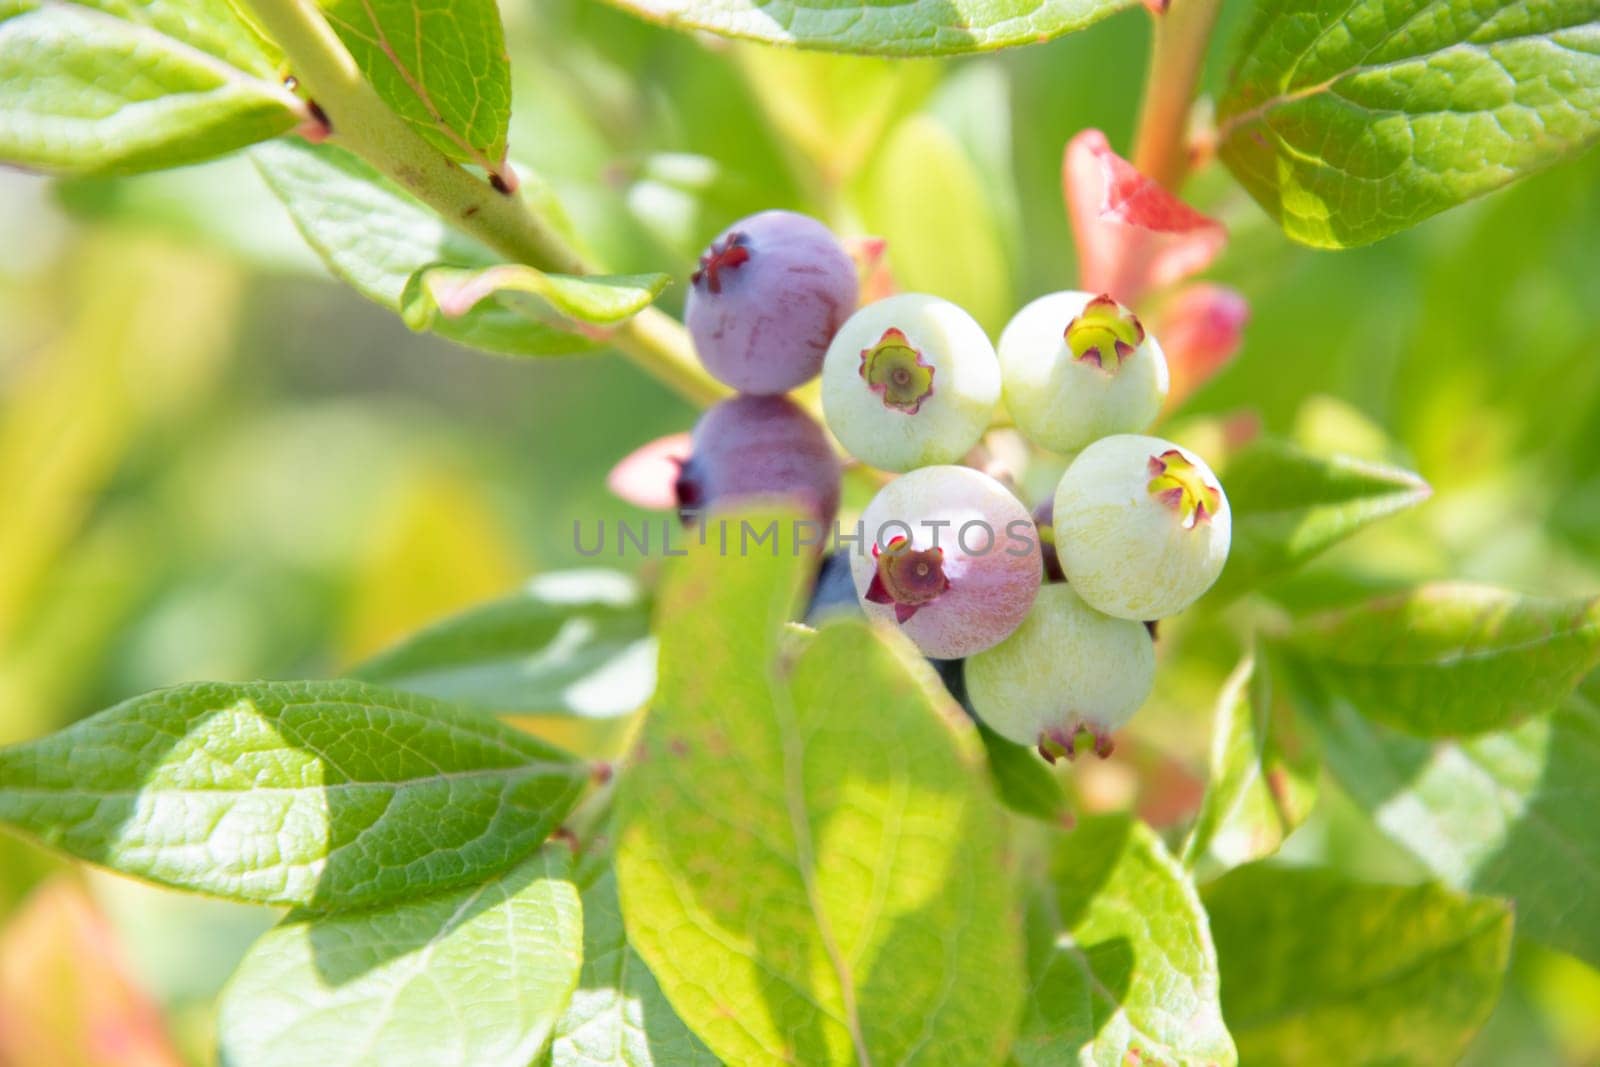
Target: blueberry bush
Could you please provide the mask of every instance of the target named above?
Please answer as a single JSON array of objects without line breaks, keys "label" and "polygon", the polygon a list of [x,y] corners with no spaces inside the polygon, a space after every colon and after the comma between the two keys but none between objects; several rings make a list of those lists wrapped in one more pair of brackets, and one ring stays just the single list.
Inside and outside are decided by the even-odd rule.
[{"label": "blueberry bush", "polygon": [[[108,694],[97,714],[22,730],[0,754],[0,904],[62,855],[178,891],[276,910],[208,1008],[196,1058],[237,1067],[318,1064],[608,1065],[1525,1064],[1600,1053],[1600,566],[1600,390],[1594,142],[1600,139],[1600,0],[1145,0],[908,0],[615,0],[496,5],[495,0],[0,0],[0,162],[47,176],[62,203],[105,226],[153,225],[266,262],[249,188],[266,190],[328,273],[420,334],[506,357],[567,363],[620,355],[679,399],[660,439],[606,375],[546,462],[626,502],[633,524],[559,520],[578,556],[637,554],[638,567],[557,569],[359,659],[299,680],[191,682]],[[98,942],[94,906],[67,892],[0,945],[0,1064],[177,1062],[112,972],[70,978],[124,1013],[57,1046],[29,1036],[32,979],[6,967]],[[37,406],[47,451],[27,452],[26,420],[0,422],[0,643],[0,711],[27,661],[69,675],[9,613],[31,543],[8,532],[61,522],[13,469],[67,479],[90,440],[54,429],[126,368],[87,358]],[[229,295],[203,270],[132,270],[118,256],[81,262],[90,304],[144,308],[74,342],[92,356],[182,328]],[[320,436],[291,463],[289,509],[315,508],[316,472],[340,447]],[[1354,251],[1445,213],[1425,228],[1436,269]],[[1425,303],[1427,285],[1507,312],[1484,337]],[[1042,115],[1092,98],[1109,127],[1009,121],[1031,85]],[[84,567],[151,568],[165,545],[156,535]],[[1018,206],[1025,161],[1048,177],[1050,219]],[[109,631],[62,580],[58,624]],[[1409,419],[1404,447],[1333,391]],[[1559,459],[1472,474],[1548,435]],[[1534,582],[1486,583],[1518,552],[1550,566]],[[1357,350],[1364,370],[1334,381],[1308,352]],[[1285,265],[1366,256],[1367,282]],[[1485,195],[1570,160],[1536,188],[1553,203]],[[373,580],[386,591],[425,581],[403,557]],[[1528,412],[1524,439],[1486,415],[1492,399]],[[171,383],[152,361],[125,388],[158,394]],[[1494,211],[1508,219],[1481,232],[1437,228]],[[1025,65],[1059,44],[1071,70]]]}]

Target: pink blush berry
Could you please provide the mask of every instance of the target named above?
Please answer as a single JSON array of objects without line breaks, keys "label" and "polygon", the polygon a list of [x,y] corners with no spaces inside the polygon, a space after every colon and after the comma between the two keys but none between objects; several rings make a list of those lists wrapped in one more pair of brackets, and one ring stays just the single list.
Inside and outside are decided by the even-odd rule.
[{"label": "pink blush berry", "polygon": [[1026,508],[1005,487],[985,474],[959,465],[920,468],[895,480],[878,493],[862,514],[863,544],[851,551],[851,570],[864,612],[900,629],[927,657],[956,659],[990,647],[1005,637],[1024,619],[1040,587],[1042,568],[1037,532]]}]

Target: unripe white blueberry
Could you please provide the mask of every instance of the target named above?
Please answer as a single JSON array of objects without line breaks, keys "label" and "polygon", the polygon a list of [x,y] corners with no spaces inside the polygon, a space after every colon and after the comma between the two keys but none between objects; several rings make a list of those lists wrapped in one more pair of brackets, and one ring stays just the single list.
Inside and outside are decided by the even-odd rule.
[{"label": "unripe white blueberry", "polygon": [[1042,567],[1036,530],[1026,507],[994,478],[964,466],[932,466],[908,473],[883,488],[862,513],[863,545],[853,547],[850,564],[857,594],[867,615],[895,624],[926,656],[953,660],[990,647],[1011,633],[1027,613],[1040,586]]},{"label": "unripe white blueberry", "polygon": [[911,293],[894,296],[863,307],[847,320],[834,337],[824,361],[822,380],[823,413],[833,434],[859,460],[882,469],[898,471],[959,461],[978,441],[990,423],[1001,390],[999,366],[987,335],[974,319],[954,303],[926,294]]},{"label": "unripe white blueberry", "polygon": [[968,658],[965,667],[967,694],[974,711],[992,730],[1020,744],[1035,746],[1048,761],[1075,755],[1075,736],[1083,729],[1093,734],[1095,752],[1103,757],[1112,752],[1111,733],[1127,722],[1148,697],[1154,682],[1155,660],[1152,639],[1143,624],[1108,616],[1089,607],[1068,585],[1052,584],[1041,589],[1029,614],[1012,635],[990,649]]},{"label": "unripe white blueberry", "polygon": [[1155,437],[1125,434],[1103,438],[1082,451],[1070,464],[1057,487],[1053,507],[1055,546],[1064,576],[1084,601],[1104,613],[1129,620],[1157,620],[1181,611],[1207,591],[1221,573],[1229,550],[1232,522],[1227,498],[1214,474],[1200,457],[1170,442]]},{"label": "unripe white blueberry", "polygon": [[1054,451],[1072,452],[1110,434],[1143,432],[1155,421],[1170,385],[1166,359],[1155,337],[1148,335],[1135,315],[1108,296],[1065,290],[1036,299],[1019,311],[1001,334],[998,347],[1005,401],[1018,430],[1035,443]]}]

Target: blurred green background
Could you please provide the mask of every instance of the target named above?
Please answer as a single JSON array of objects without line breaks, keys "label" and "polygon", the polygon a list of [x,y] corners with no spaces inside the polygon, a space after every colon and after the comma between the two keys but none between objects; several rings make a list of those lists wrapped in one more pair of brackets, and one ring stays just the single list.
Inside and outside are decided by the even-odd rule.
[{"label": "blurred green background", "polygon": [[[36,736],[132,694],[182,680],[325,676],[451,610],[507,592],[531,573],[585,563],[572,548],[572,522],[638,515],[606,494],[604,473],[634,446],[692,423],[693,411],[615,355],[521,363],[482,355],[410,332],[394,317],[327,279],[245,158],[140,179],[61,183],[0,171],[0,742]],[[1315,448],[1393,457],[1421,472],[1437,490],[1428,506],[1355,538],[1257,604],[1182,621],[1163,641],[1162,685],[1125,758],[1074,774],[1085,805],[1136,805],[1158,825],[1183,817],[1198,781],[1215,690],[1233,663],[1245,617],[1328,606],[1419,577],[1465,576],[1550,594],[1600,591],[1600,155],[1591,155],[1366,250],[1317,254],[1290,245],[1218,168],[1200,173],[1187,195],[1230,226],[1232,245],[1210,276],[1242,288],[1255,308],[1242,354],[1179,415],[1200,441],[1210,417],[1245,412]],[[958,300],[994,332],[1023,301],[1073,282],[1073,254],[1059,190],[1060,151],[1073,132],[1095,125],[1126,151],[1137,106],[1148,33],[1143,12],[1128,12],[1075,37],[986,58],[892,63],[792,53],[670,34],[585,0],[505,6],[517,91],[513,155],[551,180],[595,254],[616,270],[668,269],[681,282],[703,242],[737,216],[774,205],[811,211],[845,232],[886,235],[898,283]],[[0,1065],[208,1062],[211,1001],[239,954],[274,917],[90,874],[87,911],[26,892],[55,865],[34,849],[0,838]],[[1521,945],[1503,1003],[1472,1053],[1479,1064],[1600,1063],[1600,975],[1550,951]],[[1387,880],[1421,877],[1327,782],[1320,811],[1285,851]],[[1220,78],[1238,5],[1231,6],[1208,78]],[[68,957],[43,980],[33,961],[52,952]]]}]

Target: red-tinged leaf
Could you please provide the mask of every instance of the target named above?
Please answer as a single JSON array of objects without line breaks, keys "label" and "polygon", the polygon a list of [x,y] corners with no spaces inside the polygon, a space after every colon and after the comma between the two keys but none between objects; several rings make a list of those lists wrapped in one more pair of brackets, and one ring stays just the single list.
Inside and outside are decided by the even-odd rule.
[{"label": "red-tinged leaf", "polygon": [[1079,287],[1092,292],[1106,292],[1130,306],[1151,288],[1169,285],[1207,267],[1227,242],[1223,224],[1194,210],[1115,153],[1101,131],[1088,128],[1069,141],[1063,159],[1063,191],[1077,246],[1080,272]]},{"label": "red-tinged leaf", "polygon": [[1198,283],[1181,289],[1162,310],[1157,320],[1156,332],[1167,360],[1171,382],[1166,403],[1168,410],[1172,410],[1225,366],[1238,351],[1250,313],[1248,301],[1241,293],[1229,287],[1211,283]]},{"label": "red-tinged leaf", "polygon": [[0,1062],[10,1067],[55,1067],[69,1063],[81,1067],[180,1067],[182,1061],[169,1040],[156,1004],[135,982],[111,928],[77,880],[63,875],[38,889],[0,935]]},{"label": "red-tinged leaf", "polygon": [[871,236],[844,237],[842,243],[855,264],[860,282],[859,306],[864,306],[895,294],[899,289],[889,267],[886,254],[888,241],[884,238]]},{"label": "red-tinged leaf", "polygon": [[691,454],[690,434],[679,432],[653,440],[633,451],[616,464],[607,476],[607,487],[614,495],[637,507],[655,510],[668,510],[679,506],[675,486],[682,464]]}]

